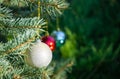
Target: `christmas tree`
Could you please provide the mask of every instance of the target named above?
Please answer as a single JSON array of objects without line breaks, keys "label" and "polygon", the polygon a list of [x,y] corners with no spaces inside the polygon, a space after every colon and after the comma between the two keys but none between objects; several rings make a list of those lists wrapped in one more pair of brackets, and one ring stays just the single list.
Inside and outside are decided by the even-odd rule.
[{"label": "christmas tree", "polygon": [[[51,22],[56,20],[56,18],[58,18],[68,6],[69,4],[64,0],[0,0],[0,79],[65,79],[66,77],[66,73],[73,64],[74,63],[70,60],[66,60],[62,59],[55,60],[54,55],[52,56],[52,52],[54,50],[57,43],[55,45],[56,40],[53,40],[52,42],[52,38],[48,36],[50,36],[48,27]],[[61,30],[60,33],[56,32],[59,34],[61,34]],[[58,49],[60,48],[55,48]],[[52,57],[53,57],[53,61],[52,58]]]}]

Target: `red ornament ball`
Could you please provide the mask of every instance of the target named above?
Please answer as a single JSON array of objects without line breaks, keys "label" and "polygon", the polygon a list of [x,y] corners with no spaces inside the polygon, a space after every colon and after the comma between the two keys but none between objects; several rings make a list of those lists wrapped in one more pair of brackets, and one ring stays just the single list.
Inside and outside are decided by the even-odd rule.
[{"label": "red ornament ball", "polygon": [[53,37],[51,36],[45,36],[40,40],[45,43],[49,46],[52,51],[54,51],[56,46],[56,43]]}]

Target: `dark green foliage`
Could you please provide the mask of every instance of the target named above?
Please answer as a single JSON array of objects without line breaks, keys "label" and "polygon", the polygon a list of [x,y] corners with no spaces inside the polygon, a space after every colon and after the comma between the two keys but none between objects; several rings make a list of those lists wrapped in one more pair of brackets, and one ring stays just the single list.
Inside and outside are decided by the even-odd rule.
[{"label": "dark green foliage", "polygon": [[[61,29],[63,25],[64,26],[68,26],[71,32],[71,34],[70,35],[68,31],[66,31],[68,35],[68,39],[66,41],[65,45],[62,47],[61,48],[63,57],[67,58],[68,57],[74,57],[76,60],[76,64],[73,68],[73,70],[71,74],[67,74],[69,75],[69,78],[67,79],[120,79],[120,75],[119,77],[120,71],[120,27],[120,9],[119,11],[120,5],[120,1],[118,0],[70,0],[71,4],[69,10],[65,11],[64,17],[62,18],[61,19]],[[70,53],[72,53],[72,56],[70,56]],[[75,39],[70,39],[73,38]],[[71,47],[73,48],[68,48]]]}]

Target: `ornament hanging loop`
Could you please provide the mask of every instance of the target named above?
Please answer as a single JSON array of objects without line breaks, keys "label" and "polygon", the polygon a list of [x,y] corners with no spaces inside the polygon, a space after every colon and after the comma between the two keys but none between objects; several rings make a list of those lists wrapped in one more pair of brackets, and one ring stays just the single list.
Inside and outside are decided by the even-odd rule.
[{"label": "ornament hanging loop", "polygon": [[59,18],[57,16],[56,21],[56,27],[58,31],[60,30],[59,23]]},{"label": "ornament hanging loop", "polygon": [[[37,13],[39,14],[37,15],[38,19],[40,19],[41,13],[40,0],[38,2]],[[39,36],[40,30],[37,30],[36,32],[39,38]]]},{"label": "ornament hanging loop", "polygon": [[49,36],[48,27],[48,19],[47,22],[46,31],[47,29],[46,33],[46,36]]},{"label": "ornament hanging loop", "polygon": [[41,12],[40,5],[40,0],[38,2],[38,19],[39,19],[41,14],[39,13]]}]

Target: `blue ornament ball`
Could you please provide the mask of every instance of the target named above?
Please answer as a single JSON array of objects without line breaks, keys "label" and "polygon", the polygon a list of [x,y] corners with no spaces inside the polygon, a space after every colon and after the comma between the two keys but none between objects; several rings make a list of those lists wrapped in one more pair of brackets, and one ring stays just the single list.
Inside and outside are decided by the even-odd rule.
[{"label": "blue ornament ball", "polygon": [[56,46],[59,47],[65,43],[66,36],[64,32],[59,30],[60,31],[53,31],[52,36],[55,38],[56,42]]}]

